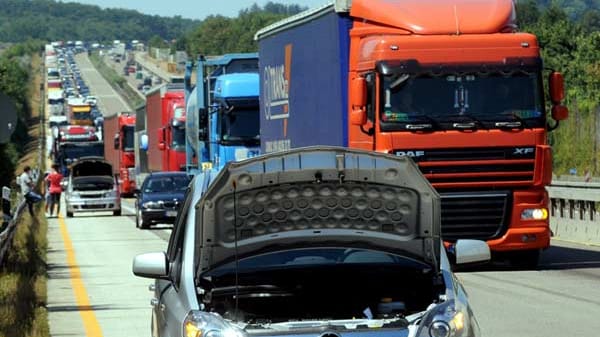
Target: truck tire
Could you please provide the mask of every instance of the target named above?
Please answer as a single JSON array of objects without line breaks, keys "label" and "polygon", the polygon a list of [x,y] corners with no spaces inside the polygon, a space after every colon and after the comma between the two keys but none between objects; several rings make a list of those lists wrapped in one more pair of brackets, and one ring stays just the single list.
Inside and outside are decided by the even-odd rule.
[{"label": "truck tire", "polygon": [[67,211],[66,214],[68,218],[70,218],[74,216],[74,213],[72,212]]},{"label": "truck tire", "polygon": [[529,270],[536,269],[539,263],[541,252],[538,248],[533,250],[528,250],[511,253],[509,257],[509,260],[512,266],[520,270]]},{"label": "truck tire", "polygon": [[116,216],[121,216],[122,212],[120,208],[119,210],[117,210],[113,211],[113,215]]}]

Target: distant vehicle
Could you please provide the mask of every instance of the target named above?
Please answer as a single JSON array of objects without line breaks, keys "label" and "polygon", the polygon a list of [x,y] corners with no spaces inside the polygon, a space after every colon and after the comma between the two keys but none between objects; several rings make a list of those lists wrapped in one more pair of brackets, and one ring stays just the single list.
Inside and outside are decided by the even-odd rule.
[{"label": "distant vehicle", "polygon": [[[166,251],[139,255],[133,261],[134,275],[155,279],[151,329],[152,336],[189,336],[231,336],[281,336],[457,337],[480,337],[479,327],[459,279],[454,275],[441,238],[440,197],[410,158],[342,148],[314,147],[272,154],[226,165],[220,174],[194,177],[181,207]],[[457,240],[454,251],[457,264],[488,261],[491,252],[485,242],[477,240]]]},{"label": "distant vehicle", "polygon": [[143,229],[149,228],[151,225],[160,223],[169,224],[173,224],[177,215],[178,210],[183,200],[187,188],[191,179],[185,172],[159,172],[148,175],[144,181],[140,189],[136,190],[136,227]]},{"label": "distant vehicle", "polygon": [[85,104],[86,103],[87,103],[92,106],[96,106],[97,104],[97,98],[94,96],[90,96],[92,95],[88,96],[84,99]]},{"label": "distant vehicle", "polygon": [[118,182],[112,171],[112,166],[101,157],[83,157],[78,160],[71,166],[65,198],[67,210],[67,217],[73,217],[75,212],[106,211],[112,211],[115,216],[121,215],[121,200],[118,191]]}]

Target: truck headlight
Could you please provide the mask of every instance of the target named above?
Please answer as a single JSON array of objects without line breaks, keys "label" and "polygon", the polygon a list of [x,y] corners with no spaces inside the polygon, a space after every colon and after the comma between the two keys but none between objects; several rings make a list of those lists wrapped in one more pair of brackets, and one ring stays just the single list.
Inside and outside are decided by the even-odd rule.
[{"label": "truck headlight", "polygon": [[186,317],[183,324],[184,337],[247,337],[245,331],[222,319],[222,317],[214,313],[210,313],[198,311],[191,311]]},{"label": "truck headlight", "polygon": [[521,220],[546,220],[548,217],[548,210],[545,208],[534,208],[530,209],[524,209],[521,214]]}]

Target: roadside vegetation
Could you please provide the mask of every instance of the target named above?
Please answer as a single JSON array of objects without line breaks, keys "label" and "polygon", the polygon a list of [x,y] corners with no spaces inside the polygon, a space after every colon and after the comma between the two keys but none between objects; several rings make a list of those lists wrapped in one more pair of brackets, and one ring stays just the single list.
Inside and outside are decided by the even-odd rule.
[{"label": "roadside vegetation", "polygon": [[143,14],[134,10],[118,9],[103,9],[98,6],[50,0],[37,0],[33,1],[17,0],[0,0],[0,20],[2,28],[0,32],[0,41],[7,42],[20,42],[29,37],[48,41],[63,40],[75,40],[105,42],[111,42],[116,39],[148,41],[154,34],[170,40],[183,34],[198,25],[199,21],[177,17],[165,17]]},{"label": "roadside vegetation", "polygon": [[106,64],[96,52],[89,56],[91,62],[98,71],[117,92],[119,93],[132,109],[134,109],[144,103],[144,99],[139,96],[127,83],[126,79],[120,75],[113,69]]},{"label": "roadside vegetation", "polygon": [[[600,0],[578,1],[539,1],[529,0],[518,4],[518,16],[522,30],[536,34],[541,45],[545,68],[561,71],[565,76],[566,98],[565,102],[570,111],[569,119],[561,123],[559,128],[550,133],[550,140],[553,147],[554,159],[554,174],[567,174],[571,168],[575,168],[578,175],[583,175],[586,170],[596,176],[600,175],[600,136],[600,129]],[[541,8],[540,4],[549,5]]]},{"label": "roadside vegetation", "polygon": [[[43,203],[37,203],[34,218],[25,210],[19,219],[12,245],[0,269],[0,337],[49,337],[49,332],[46,304],[47,300],[47,274],[46,270],[47,236],[47,223],[43,211]],[[22,69],[12,69],[10,75],[19,77],[0,76],[3,91],[17,101],[20,121],[25,126],[23,135],[13,135],[15,142],[2,146],[0,153],[2,157],[0,164],[3,173],[0,177],[4,184],[14,181],[14,175],[22,172],[24,166],[38,167],[39,161],[40,122],[41,103],[39,87],[43,80],[41,57],[35,53],[43,44],[33,42],[26,44],[17,44],[7,52],[21,61]],[[42,160],[40,170],[44,170],[45,164]],[[1,72],[7,69],[0,67]],[[6,66],[0,59],[0,64]]]}]

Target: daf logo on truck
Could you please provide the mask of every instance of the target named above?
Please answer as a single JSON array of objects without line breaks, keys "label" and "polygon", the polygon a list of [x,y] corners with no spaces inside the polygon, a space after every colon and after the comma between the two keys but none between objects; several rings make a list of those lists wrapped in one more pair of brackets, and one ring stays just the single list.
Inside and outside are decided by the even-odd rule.
[{"label": "daf logo on truck", "polygon": [[418,157],[426,156],[424,151],[397,151],[394,153],[398,156]]},{"label": "daf logo on truck", "polygon": [[285,63],[278,65],[269,65],[265,66],[263,74],[264,87],[264,91],[263,95],[265,111],[265,116],[267,120],[281,119],[289,117],[289,92],[291,57],[291,45],[287,45],[285,48]]}]

